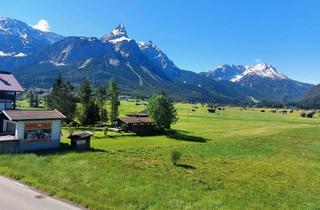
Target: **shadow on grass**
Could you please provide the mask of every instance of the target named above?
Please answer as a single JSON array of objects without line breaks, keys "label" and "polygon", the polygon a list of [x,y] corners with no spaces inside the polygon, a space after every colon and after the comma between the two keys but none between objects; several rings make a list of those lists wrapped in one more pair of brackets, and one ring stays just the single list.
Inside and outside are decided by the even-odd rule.
[{"label": "shadow on grass", "polygon": [[166,131],[166,136],[169,138],[177,140],[188,141],[195,142],[204,143],[208,141],[207,139],[199,136],[190,135],[190,132],[185,131],[181,130],[175,130],[171,129]]},{"label": "shadow on grass", "polygon": [[99,149],[91,148],[87,150],[77,150],[71,147],[69,144],[65,143],[61,143],[59,148],[53,149],[41,150],[39,151],[29,152],[35,154],[39,156],[54,155],[63,155],[69,153],[79,153],[96,152],[104,152],[108,153],[110,152],[105,150]]},{"label": "shadow on grass", "polygon": [[196,169],[196,167],[190,165],[184,164],[176,164],[177,167],[181,167],[187,169]]},{"label": "shadow on grass", "polygon": [[119,133],[119,135],[108,135],[98,136],[94,136],[95,139],[106,139],[111,138],[109,139],[114,139],[122,137],[129,137],[136,136],[136,134],[132,133],[127,133],[121,132],[123,133]]}]

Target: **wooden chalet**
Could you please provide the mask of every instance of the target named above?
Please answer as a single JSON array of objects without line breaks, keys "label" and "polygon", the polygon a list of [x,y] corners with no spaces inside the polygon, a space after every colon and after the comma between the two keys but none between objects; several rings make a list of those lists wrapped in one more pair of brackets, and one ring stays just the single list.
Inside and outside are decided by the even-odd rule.
[{"label": "wooden chalet", "polygon": [[150,117],[149,119],[149,115],[145,113],[136,113],[134,114],[129,114],[125,117],[119,118],[117,121],[118,126],[120,126],[124,131],[128,131],[141,134],[147,134],[152,132],[156,130],[156,127],[154,122]]}]

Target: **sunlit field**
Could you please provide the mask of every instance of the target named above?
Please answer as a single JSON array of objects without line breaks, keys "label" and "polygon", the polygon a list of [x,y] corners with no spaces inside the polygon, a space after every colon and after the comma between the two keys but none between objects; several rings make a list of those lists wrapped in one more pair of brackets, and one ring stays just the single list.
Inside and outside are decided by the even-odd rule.
[{"label": "sunlit field", "polygon": [[[237,108],[231,108],[215,113],[208,113],[206,107],[198,106],[193,113],[191,104],[176,104],[180,120],[172,127],[176,131],[167,135],[140,137],[133,134],[108,132],[106,137],[102,131],[96,131],[91,143],[92,150],[85,152],[79,152],[69,149],[68,131],[64,128],[63,143],[60,150],[26,154],[0,155],[0,173],[15,178],[44,190],[55,196],[71,200],[91,209],[255,209],[318,209],[320,205],[320,138],[320,118],[309,119],[300,117],[298,111],[287,115],[275,114],[267,110],[263,113],[258,109],[241,110]],[[144,110],[145,106],[136,106],[134,102],[122,102],[120,109],[121,115]],[[182,152],[180,164],[176,166],[171,163],[170,154],[175,150]]]}]

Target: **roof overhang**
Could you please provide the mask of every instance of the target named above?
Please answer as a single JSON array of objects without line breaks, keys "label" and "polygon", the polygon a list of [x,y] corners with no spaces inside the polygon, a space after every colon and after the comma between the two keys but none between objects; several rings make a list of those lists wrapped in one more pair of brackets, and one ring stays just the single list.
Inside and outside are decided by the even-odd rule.
[{"label": "roof overhang", "polygon": [[13,121],[31,121],[50,120],[62,120],[67,118],[61,113],[57,110],[3,110],[2,112],[8,120]]}]

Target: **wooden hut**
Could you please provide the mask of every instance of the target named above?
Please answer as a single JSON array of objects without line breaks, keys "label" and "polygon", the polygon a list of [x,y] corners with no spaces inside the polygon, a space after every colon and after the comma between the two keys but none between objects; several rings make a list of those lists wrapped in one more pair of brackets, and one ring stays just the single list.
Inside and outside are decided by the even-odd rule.
[{"label": "wooden hut", "polygon": [[156,127],[154,121],[150,118],[149,118],[148,114],[144,113],[137,113],[135,114],[130,114],[125,117],[121,118],[120,117],[117,121],[118,126],[122,127],[124,131],[128,131],[141,134],[148,134],[156,130]]},{"label": "wooden hut", "polygon": [[280,110],[279,113],[282,114],[287,114],[289,112],[286,110]]},{"label": "wooden hut", "polygon": [[312,111],[306,114],[307,119],[308,118],[313,118],[315,114],[315,113],[316,112]]},{"label": "wooden hut", "polygon": [[300,115],[302,117],[306,117],[307,114],[305,112],[301,112]]},{"label": "wooden hut", "polygon": [[81,150],[86,150],[90,149],[90,144],[91,136],[93,136],[93,133],[89,132],[81,132],[83,133],[76,134],[72,134],[67,138],[71,139],[71,145],[74,149]]}]

